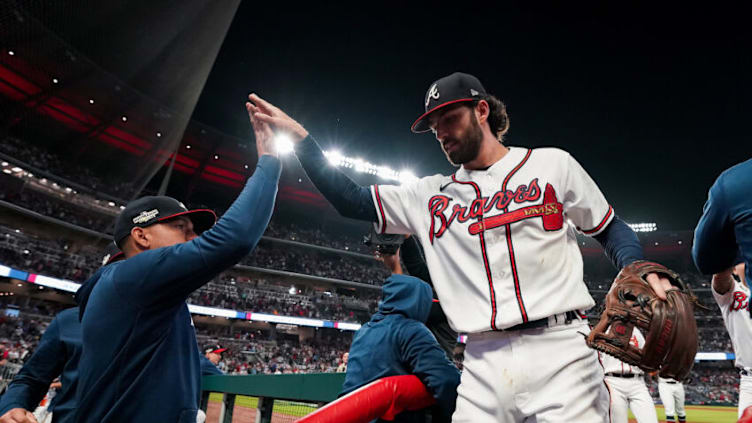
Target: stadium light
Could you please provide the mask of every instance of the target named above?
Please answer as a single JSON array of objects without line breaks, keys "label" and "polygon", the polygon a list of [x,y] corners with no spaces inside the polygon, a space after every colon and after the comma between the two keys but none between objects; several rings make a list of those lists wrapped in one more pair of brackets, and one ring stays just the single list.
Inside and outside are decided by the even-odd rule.
[{"label": "stadium light", "polygon": [[89,103],[92,104],[96,103],[95,102],[94,99],[89,99]]},{"label": "stadium light", "polygon": [[162,135],[162,134],[161,132],[157,132],[156,135],[159,139]]},{"label": "stadium light", "polygon": [[186,145],[186,149],[191,149],[191,146],[190,145]]},{"label": "stadium light", "polygon": [[121,118],[121,119],[123,122],[127,122],[127,116],[123,115]]},{"label": "stadium light", "polygon": [[657,231],[657,225],[658,224],[650,222],[652,223],[642,223],[628,224],[633,231],[638,232],[650,232]]},{"label": "stadium light", "polygon": [[400,172],[394,170],[387,166],[378,166],[360,158],[352,158],[344,156],[336,150],[324,151],[324,154],[330,164],[334,166],[352,169],[359,173],[365,173],[385,179],[398,181],[402,183],[417,179],[417,178],[410,170],[404,170]]},{"label": "stadium light", "polygon": [[56,84],[60,81],[56,78],[53,78],[52,81],[55,85]]},{"label": "stadium light", "polygon": [[294,145],[289,135],[284,133],[279,133],[281,134],[276,135],[275,140],[276,147],[279,154],[284,155],[288,154],[294,151]]},{"label": "stadium light", "polygon": [[8,55],[12,56],[15,55],[15,52],[11,50],[9,50],[8,53]]}]

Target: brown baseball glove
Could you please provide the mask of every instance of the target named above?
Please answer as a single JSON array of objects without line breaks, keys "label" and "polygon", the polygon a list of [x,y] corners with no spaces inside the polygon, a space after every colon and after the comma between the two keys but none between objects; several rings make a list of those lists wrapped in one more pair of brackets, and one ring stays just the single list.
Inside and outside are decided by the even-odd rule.
[{"label": "brown baseball glove", "polygon": [[[646,261],[638,261],[627,266],[619,273],[606,296],[605,307],[600,320],[587,337],[588,346],[613,356],[626,363],[637,366],[647,372],[658,371],[661,377],[682,380],[688,375],[692,367],[698,346],[697,326],[694,316],[694,309],[697,299],[676,273],[659,264]],[[646,275],[652,272],[667,277],[674,287],[666,292],[667,301],[660,300],[646,280]],[[632,346],[630,340],[635,326],[645,335],[645,344],[642,349]]]}]

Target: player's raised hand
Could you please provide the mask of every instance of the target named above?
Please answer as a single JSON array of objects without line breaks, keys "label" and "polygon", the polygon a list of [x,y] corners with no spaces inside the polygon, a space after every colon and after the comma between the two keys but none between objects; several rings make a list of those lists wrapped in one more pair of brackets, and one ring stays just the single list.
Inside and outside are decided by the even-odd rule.
[{"label": "player's raised hand", "polygon": [[268,154],[277,157],[278,155],[274,139],[274,134],[270,126],[267,123],[257,120],[254,115],[259,109],[251,103],[247,101],[246,106],[250,121],[252,125],[255,137],[258,154],[260,158],[263,154]]},{"label": "player's raised hand", "polygon": [[254,107],[254,117],[259,121],[264,122],[271,126],[274,132],[284,132],[291,136],[293,143],[298,143],[309,135],[306,129],[280,109],[255,94],[250,94],[249,99]]},{"label": "player's raised hand", "polygon": [[0,423],[38,423],[37,419],[36,419],[32,413],[22,408],[14,408],[3,414],[0,418]]},{"label": "player's raised hand", "polygon": [[668,278],[660,276],[656,273],[649,273],[646,277],[649,284],[658,297],[663,300],[667,300],[666,291],[672,288],[672,285]]}]

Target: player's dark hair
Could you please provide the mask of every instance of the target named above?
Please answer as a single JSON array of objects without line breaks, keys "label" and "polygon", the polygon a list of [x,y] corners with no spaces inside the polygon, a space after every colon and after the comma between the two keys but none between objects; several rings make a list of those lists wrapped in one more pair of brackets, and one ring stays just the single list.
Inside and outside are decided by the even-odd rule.
[{"label": "player's dark hair", "polygon": [[503,136],[508,132],[510,124],[505,104],[500,100],[494,96],[489,94],[482,94],[478,100],[471,102],[473,108],[477,105],[479,100],[485,100],[489,105],[489,111],[488,122],[491,130],[500,142],[503,140]]}]

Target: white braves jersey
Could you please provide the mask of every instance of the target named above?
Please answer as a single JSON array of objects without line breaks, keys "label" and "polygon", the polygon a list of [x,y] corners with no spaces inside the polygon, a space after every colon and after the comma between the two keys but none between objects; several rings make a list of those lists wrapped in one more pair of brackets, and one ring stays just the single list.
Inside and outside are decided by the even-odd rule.
[{"label": "white braves jersey", "polygon": [[414,234],[421,242],[434,286],[451,326],[458,332],[469,333],[501,329],[568,311],[589,309],[594,303],[583,280],[583,263],[572,226],[589,235],[599,234],[613,219],[614,213],[598,187],[585,171],[567,152],[553,148],[531,149],[512,147],[503,158],[485,170],[468,170],[461,168],[452,176],[434,175],[399,186],[372,186],[372,196],[378,214],[377,231],[384,233]]},{"label": "white braves jersey", "polygon": [[[598,352],[606,374],[613,373],[625,375],[632,374],[642,375],[644,372],[638,367],[627,364],[616,358],[607,354]],[[640,349],[644,347],[645,341],[644,337],[639,330],[635,328],[629,343]]]},{"label": "white braves jersey", "polygon": [[752,345],[749,343],[752,338],[752,320],[748,312],[750,292],[746,285],[734,281],[734,287],[725,294],[718,294],[715,289],[711,289],[714,297],[720,308],[723,318],[725,324],[733,344],[735,355],[735,363],[737,367],[752,367]]}]

